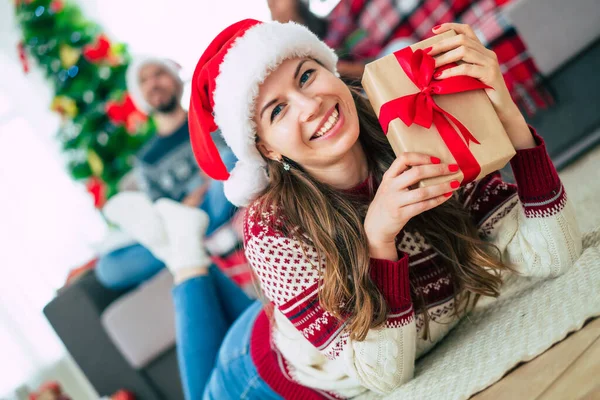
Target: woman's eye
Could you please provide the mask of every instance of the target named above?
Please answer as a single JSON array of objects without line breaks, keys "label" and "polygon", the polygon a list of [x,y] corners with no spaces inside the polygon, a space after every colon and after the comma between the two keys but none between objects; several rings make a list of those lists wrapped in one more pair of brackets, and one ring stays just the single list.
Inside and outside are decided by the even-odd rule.
[{"label": "woman's eye", "polygon": [[308,81],[315,70],[311,69],[312,70],[308,70],[301,75],[300,82],[300,86],[302,86]]},{"label": "woman's eye", "polygon": [[273,110],[271,114],[271,123],[277,115],[283,110],[283,106],[281,103],[273,108]]}]

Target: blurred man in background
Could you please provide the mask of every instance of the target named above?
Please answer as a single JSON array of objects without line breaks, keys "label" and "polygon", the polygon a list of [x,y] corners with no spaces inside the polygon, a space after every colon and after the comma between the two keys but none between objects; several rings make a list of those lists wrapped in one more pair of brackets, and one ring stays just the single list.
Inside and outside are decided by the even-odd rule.
[{"label": "blurred man in background", "polygon": [[[191,207],[199,207],[207,213],[210,220],[207,233],[209,237],[217,230],[221,231],[218,253],[223,254],[231,251],[238,241],[234,232],[228,229],[218,229],[230,220],[236,209],[225,197],[222,182],[210,179],[199,169],[191,148],[188,126],[187,113],[181,105],[183,86],[179,66],[171,60],[154,57],[140,57],[132,62],[127,72],[127,88],[134,102],[139,109],[152,117],[156,125],[156,135],[141,148],[136,157],[134,172],[137,187],[148,195],[152,201],[162,198],[169,198]],[[100,258],[96,267],[96,273],[99,281],[109,288],[120,289],[134,286],[150,278],[164,268],[164,264],[156,258],[142,245],[129,241],[115,240]],[[218,130],[212,135],[229,170],[237,161],[225,144]]]}]

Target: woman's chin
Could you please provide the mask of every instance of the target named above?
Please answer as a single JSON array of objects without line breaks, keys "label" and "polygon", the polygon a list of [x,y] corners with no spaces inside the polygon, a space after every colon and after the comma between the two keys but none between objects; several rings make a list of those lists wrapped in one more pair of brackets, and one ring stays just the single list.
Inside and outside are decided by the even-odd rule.
[{"label": "woman's chin", "polygon": [[322,155],[322,158],[326,159],[329,158],[333,160],[336,160],[344,157],[347,153],[351,152],[356,143],[358,139],[358,135],[355,137],[344,132],[337,137],[332,139],[327,143],[323,143],[324,145],[318,149],[318,153]]}]

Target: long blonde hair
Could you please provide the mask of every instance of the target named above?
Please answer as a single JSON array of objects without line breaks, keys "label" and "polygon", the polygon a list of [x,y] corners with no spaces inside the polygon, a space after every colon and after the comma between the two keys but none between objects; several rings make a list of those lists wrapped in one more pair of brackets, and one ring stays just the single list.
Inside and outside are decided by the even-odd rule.
[{"label": "long blonde hair", "polygon": [[[382,325],[387,320],[388,306],[383,296],[370,278],[369,250],[363,224],[370,199],[340,191],[315,179],[303,170],[302,166],[286,158],[291,167],[289,171],[284,171],[280,163],[266,158],[269,184],[257,201],[262,213],[273,207],[285,210],[286,233],[299,240],[315,247],[326,266],[322,271],[322,285],[319,292],[319,299],[323,308],[339,319],[346,319],[352,340],[364,340],[369,329]],[[509,268],[501,262],[498,249],[479,238],[477,230],[468,213],[454,197],[438,207],[412,218],[405,228],[406,231],[419,232],[445,261],[450,268],[455,293],[454,312],[458,315],[462,313],[481,296],[498,296],[502,281],[499,272]],[[396,157],[381,129],[373,109],[365,98],[361,96],[356,88],[351,89],[359,118],[360,128],[359,140],[364,149],[373,186],[379,182]],[[429,318],[422,293],[413,288],[415,310],[423,312],[424,320],[423,336],[427,337]]]}]

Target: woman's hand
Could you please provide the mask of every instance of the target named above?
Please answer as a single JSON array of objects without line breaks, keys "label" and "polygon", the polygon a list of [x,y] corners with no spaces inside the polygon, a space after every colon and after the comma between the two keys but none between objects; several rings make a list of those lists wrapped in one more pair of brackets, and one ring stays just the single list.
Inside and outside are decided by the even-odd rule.
[{"label": "woman's hand", "polygon": [[440,34],[449,30],[454,30],[457,35],[434,44],[428,52],[436,60],[436,69],[450,63],[461,62],[459,65],[445,70],[433,78],[442,80],[455,76],[463,75],[476,78],[493,89],[485,89],[514,147],[519,149],[535,147],[536,144],[523,116],[512,99],[502,75],[496,54],[481,43],[470,26],[465,24],[445,23],[434,28],[433,33]]},{"label": "woman's hand", "polygon": [[422,188],[409,189],[423,179],[437,177],[452,174],[458,171],[458,165],[440,164],[440,159],[419,153],[411,153],[407,152],[400,155],[385,174],[374,198],[370,205],[365,219],[364,226],[369,245],[371,257],[396,261],[398,257],[395,242],[395,238],[411,218],[423,212],[431,209],[447,201],[459,186],[459,181],[455,180]]}]

